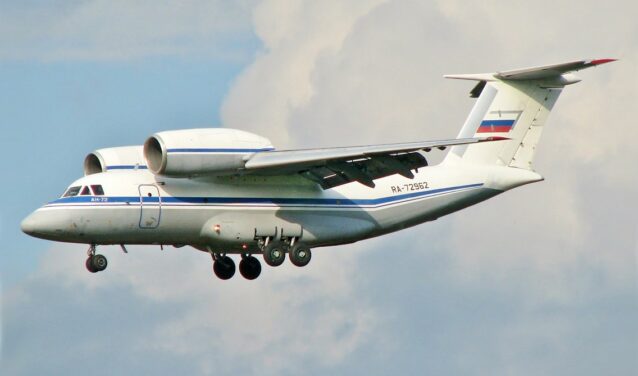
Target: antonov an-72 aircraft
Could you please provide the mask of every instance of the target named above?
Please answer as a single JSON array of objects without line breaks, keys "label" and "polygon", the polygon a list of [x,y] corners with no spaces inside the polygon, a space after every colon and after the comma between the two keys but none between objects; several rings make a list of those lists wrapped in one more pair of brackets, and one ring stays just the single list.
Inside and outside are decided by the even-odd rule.
[{"label": "antonov an-72 aircraft", "polygon": [[[276,151],[268,139],[240,130],[215,128],[166,131],[153,134],[143,145],[102,149],[89,154],[84,161],[85,176],[72,183],[61,197],[46,204],[24,219],[21,226],[24,233],[44,239],[90,244],[85,267],[91,272],[103,271],[107,265],[106,257],[96,253],[97,245],[116,244],[125,252],[127,244],[188,245],[212,255],[214,273],[221,279],[230,279],[237,269],[229,254],[240,254],[239,271],[248,280],[258,278],[262,266],[254,255],[261,254],[268,265],[279,266],[288,258],[295,266],[306,266],[311,258],[311,248],[351,243],[389,233],[435,219],[483,201],[518,186],[544,180],[532,167],[535,150],[548,116],[563,87],[581,81],[571,72],[609,62],[615,59],[598,59],[486,74],[452,75],[445,77],[478,81],[470,96],[478,98],[456,139],[364,146]],[[424,154],[434,149],[443,150],[449,147],[450,151],[441,164],[429,167]]]}]

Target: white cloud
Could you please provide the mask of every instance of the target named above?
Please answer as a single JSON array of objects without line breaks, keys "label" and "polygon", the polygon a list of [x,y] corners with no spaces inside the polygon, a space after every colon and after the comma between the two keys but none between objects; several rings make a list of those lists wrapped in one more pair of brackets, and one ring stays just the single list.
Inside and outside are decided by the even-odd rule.
[{"label": "white cloud", "polygon": [[[346,254],[335,264],[328,258],[317,258],[310,267],[299,269],[289,264],[274,270],[266,266],[259,281],[251,282],[239,277],[223,282],[213,276],[210,257],[189,247],[178,249],[168,248],[163,253],[156,247],[129,247],[130,253],[125,255],[116,247],[102,247],[101,252],[109,257],[109,267],[105,273],[89,274],[83,267],[85,246],[60,245],[47,252],[40,267],[23,287],[12,290],[2,298],[8,307],[6,320],[15,325],[17,320],[28,322],[42,320],[41,312],[26,312],[28,307],[39,303],[32,299],[50,299],[40,295],[41,287],[55,281],[55,294],[67,294],[73,290],[82,302],[67,302],[72,305],[83,306],[95,299],[104,299],[103,303],[122,312],[123,319],[140,308],[122,306],[122,300],[133,299],[137,307],[152,305],[160,307],[160,311],[178,313],[147,318],[146,330],[123,334],[129,343],[123,345],[123,351],[141,352],[149,356],[153,354],[171,354],[195,363],[200,374],[226,374],[245,367],[250,374],[279,374],[283,372],[298,373],[303,371],[303,364],[330,366],[343,360],[374,332],[376,319],[365,299],[355,299],[349,271],[354,268],[357,252]],[[9,370],[18,371],[29,367],[16,360],[7,359]],[[118,322],[109,317],[102,323],[117,330]],[[14,346],[19,346],[15,332],[8,335]],[[69,362],[74,357],[56,354]],[[113,291],[122,291],[122,297],[113,296]],[[107,339],[96,339],[107,344]]]},{"label": "white cloud", "polygon": [[262,2],[254,12],[255,26],[257,34],[264,43],[266,50],[242,74],[230,92],[222,110],[222,118],[226,127],[250,130],[264,134],[277,144],[289,144],[287,125],[293,109],[303,107],[313,95],[314,90],[311,80],[311,76],[319,59],[323,56],[333,54],[337,51],[358,19],[369,12],[382,1],[377,0],[363,1],[329,2],[301,1],[290,3],[276,0]]}]

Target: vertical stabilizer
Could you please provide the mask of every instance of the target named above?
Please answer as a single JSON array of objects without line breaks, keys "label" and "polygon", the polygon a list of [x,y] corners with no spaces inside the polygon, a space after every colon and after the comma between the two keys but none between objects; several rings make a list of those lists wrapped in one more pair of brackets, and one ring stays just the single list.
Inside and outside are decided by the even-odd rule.
[{"label": "vertical stabilizer", "polygon": [[478,98],[458,137],[506,137],[507,141],[453,147],[446,159],[473,163],[512,167],[523,169],[532,170],[535,151],[548,117],[564,86],[579,82],[579,78],[567,72],[583,69],[612,61],[614,59],[583,60],[582,61],[497,73],[485,74],[445,76],[451,78],[480,81],[470,94]]}]

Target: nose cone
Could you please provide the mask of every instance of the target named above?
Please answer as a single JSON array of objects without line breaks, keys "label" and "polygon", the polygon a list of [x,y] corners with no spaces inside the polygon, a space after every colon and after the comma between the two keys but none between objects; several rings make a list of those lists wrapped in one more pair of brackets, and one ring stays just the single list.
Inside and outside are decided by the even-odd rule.
[{"label": "nose cone", "polygon": [[36,212],[32,213],[24,219],[21,223],[21,228],[24,233],[31,236],[36,236],[37,230],[37,220],[35,217],[35,213]]},{"label": "nose cone", "polygon": [[21,223],[21,228],[24,233],[34,237],[50,240],[58,240],[59,237],[64,235],[63,227],[64,221],[62,220],[64,216],[57,213],[50,213],[40,209],[35,211],[25,218]]}]

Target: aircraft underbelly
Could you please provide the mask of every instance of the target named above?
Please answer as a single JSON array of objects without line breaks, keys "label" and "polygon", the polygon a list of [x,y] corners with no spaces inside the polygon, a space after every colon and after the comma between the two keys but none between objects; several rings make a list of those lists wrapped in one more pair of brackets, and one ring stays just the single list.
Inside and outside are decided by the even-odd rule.
[{"label": "aircraft underbelly", "polygon": [[377,213],[371,212],[379,226],[380,231],[378,235],[399,230],[430,221],[435,220],[440,217],[454,212],[488,199],[502,193],[502,191],[486,188],[479,188],[469,190],[450,193],[415,201],[405,205],[399,205],[386,208]]}]

